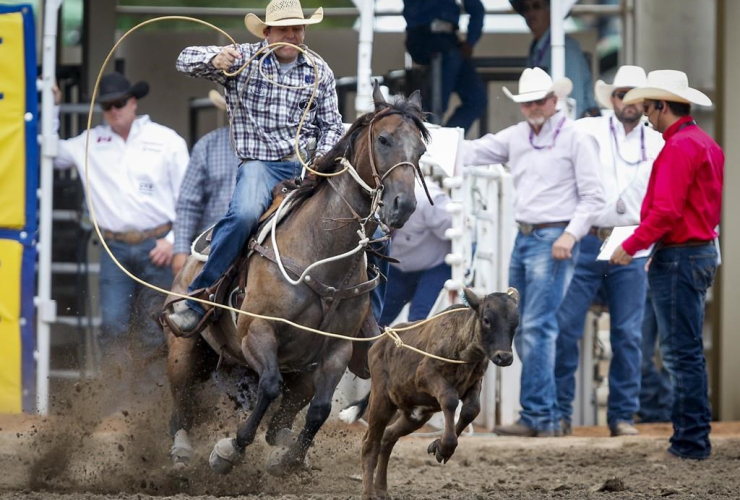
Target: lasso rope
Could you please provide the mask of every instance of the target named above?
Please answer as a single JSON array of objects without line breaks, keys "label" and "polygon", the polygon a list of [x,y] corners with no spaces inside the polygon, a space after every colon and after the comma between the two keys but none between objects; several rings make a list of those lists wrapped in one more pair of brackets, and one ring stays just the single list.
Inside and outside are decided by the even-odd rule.
[{"label": "lasso rope", "polygon": [[[254,318],[282,323],[301,330],[333,338],[355,342],[370,342],[386,336],[392,339],[397,347],[409,349],[428,357],[445,362],[463,364],[468,361],[449,359],[429,353],[404,343],[398,333],[416,328],[444,315],[466,310],[459,308],[444,311],[432,317],[405,327],[386,327],[383,333],[369,338],[359,338],[324,331],[301,325],[287,319],[257,314],[242,310],[229,306],[164,289],[149,283],[132,274],[121,264],[109,248],[98,225],[90,189],[89,168],[89,150],[93,111],[103,73],[116,49],[128,36],[142,27],[157,22],[171,20],[184,20],[198,23],[211,28],[225,36],[238,49],[238,44],[229,34],[211,23],[195,18],[184,16],[164,16],[143,21],[130,29],[117,41],[106,57],[98,74],[93,91],[87,123],[85,146],[85,187],[91,218],[97,235],[105,250],[116,265],[129,277],[141,285],[161,293],[215,307],[219,307],[237,314],[243,314]],[[341,174],[348,170],[355,170],[349,162],[344,163],[344,167],[341,171],[333,173],[323,173],[314,170],[305,163],[301,157],[299,149],[299,134],[314,98],[319,84],[318,69],[312,56],[303,48],[284,42],[278,42],[262,48],[234,73],[224,72],[227,77],[236,76],[242,71],[263,51],[270,50],[278,46],[292,46],[304,54],[313,63],[315,74],[314,88],[309,102],[304,111],[296,133],[295,152],[303,167],[315,175],[329,177]]]}]

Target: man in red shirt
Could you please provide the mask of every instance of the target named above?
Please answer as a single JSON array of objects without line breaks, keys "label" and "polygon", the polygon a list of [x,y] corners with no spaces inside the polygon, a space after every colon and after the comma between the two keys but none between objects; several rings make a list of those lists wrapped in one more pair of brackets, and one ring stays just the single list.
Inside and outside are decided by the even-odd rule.
[{"label": "man in red shirt", "polygon": [[724,154],[716,142],[697,125],[690,115],[691,104],[711,105],[709,97],[689,87],[686,75],[680,71],[662,70],[649,73],[646,86],[633,89],[622,99],[625,104],[642,102],[645,114],[654,128],[663,133],[665,146],[655,161],[641,211],[641,223],[632,236],[616,249],[611,259],[612,263],[628,264],[636,252],[656,243],[656,249],[649,263],[648,276],[659,333],[663,361],[671,376],[675,394],[672,412],[673,434],[667,456],[691,459],[705,459],[710,455],[711,446],[709,438],[711,414],[708,398],[708,379],[702,341],[705,296],[716,272],[718,252],[714,242],[720,218],[724,162]]}]

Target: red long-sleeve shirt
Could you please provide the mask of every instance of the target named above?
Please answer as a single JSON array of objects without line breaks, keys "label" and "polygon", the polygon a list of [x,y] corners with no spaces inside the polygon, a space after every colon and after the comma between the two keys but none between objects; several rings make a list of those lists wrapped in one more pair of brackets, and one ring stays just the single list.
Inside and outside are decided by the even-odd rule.
[{"label": "red long-sleeve shirt", "polygon": [[623,242],[623,248],[630,255],[659,241],[665,244],[678,244],[693,240],[709,241],[716,237],[715,227],[719,224],[721,209],[724,161],[724,154],[717,143],[688,117],[682,117],[664,132],[665,145],[654,163],[646,194],[641,209],[641,223],[632,236]]}]

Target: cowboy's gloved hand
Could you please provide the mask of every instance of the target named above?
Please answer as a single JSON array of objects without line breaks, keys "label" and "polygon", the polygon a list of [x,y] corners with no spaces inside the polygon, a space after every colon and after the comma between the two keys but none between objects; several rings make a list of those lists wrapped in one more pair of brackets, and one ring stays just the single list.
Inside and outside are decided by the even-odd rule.
[{"label": "cowboy's gloved hand", "polygon": [[173,251],[173,244],[168,241],[164,238],[156,239],[155,247],[150,251],[149,256],[151,262],[159,267],[170,266],[172,261]]},{"label": "cowboy's gloved hand", "polygon": [[240,52],[232,46],[226,46],[211,60],[211,64],[217,69],[224,71],[228,71],[241,56]]}]

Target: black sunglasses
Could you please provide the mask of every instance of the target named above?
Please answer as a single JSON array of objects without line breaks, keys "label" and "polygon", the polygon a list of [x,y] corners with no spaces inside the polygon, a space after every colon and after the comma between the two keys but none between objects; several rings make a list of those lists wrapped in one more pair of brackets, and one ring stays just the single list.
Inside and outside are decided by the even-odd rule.
[{"label": "black sunglasses", "polygon": [[127,96],[127,98],[117,99],[119,100],[109,102],[101,103],[101,106],[104,111],[110,111],[114,106],[117,110],[125,107],[129,99]]},{"label": "black sunglasses", "polygon": [[628,91],[616,91],[612,93],[612,97],[613,97],[621,101],[622,100],[623,100]]}]

